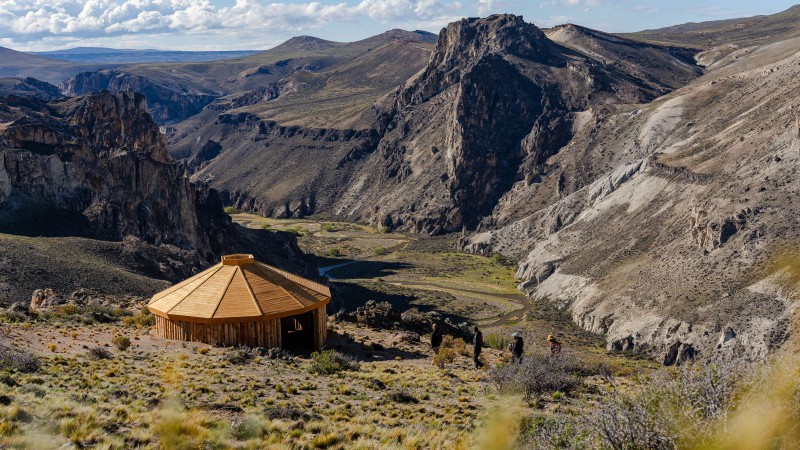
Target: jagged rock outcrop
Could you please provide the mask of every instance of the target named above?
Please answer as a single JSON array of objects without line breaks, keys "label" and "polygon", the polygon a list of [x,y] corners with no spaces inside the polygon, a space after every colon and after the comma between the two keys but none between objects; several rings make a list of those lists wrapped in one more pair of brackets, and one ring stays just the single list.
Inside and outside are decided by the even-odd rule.
[{"label": "jagged rock outcrop", "polygon": [[82,72],[62,83],[61,87],[65,94],[71,96],[78,96],[105,90],[112,92],[128,91],[141,93],[148,99],[148,110],[155,121],[160,124],[168,124],[175,123],[199,113],[206,106],[223,94],[184,87],[182,88],[167,85],[143,76],[115,70],[103,70],[92,72]]},{"label": "jagged rock outcrop", "polygon": [[[146,110],[144,96],[123,91],[115,94],[104,91],[90,96],[47,103],[33,99],[8,98],[0,100],[0,215],[0,232],[33,236],[78,236],[111,241],[121,241],[135,238],[151,246],[180,249],[169,253],[183,261],[188,270],[215,260],[224,252],[241,251],[261,254],[263,258],[284,266],[301,266],[304,258],[291,237],[270,233],[260,233],[234,225],[222,209],[222,202],[217,192],[204,185],[191,182],[184,167],[170,158],[164,138]],[[163,277],[184,275],[184,270],[173,271],[170,264],[159,263]],[[189,252],[181,257],[180,251]]]},{"label": "jagged rock outcrop", "polygon": [[55,100],[63,97],[59,88],[52,84],[29,77],[24,78],[0,78],[0,97],[7,97],[12,95],[20,97],[31,97],[43,100]]},{"label": "jagged rock outcrop", "polygon": [[63,304],[63,300],[50,288],[38,289],[32,293],[29,309],[31,311],[37,311],[41,309],[47,309],[58,305]]},{"label": "jagged rock outcrop", "polygon": [[[433,234],[476,227],[493,209],[504,194],[520,179],[533,183],[545,170],[543,163],[570,140],[576,113],[596,103],[612,103],[643,100],[671,90],[669,83],[662,83],[655,90],[652,71],[638,70],[637,59],[618,66],[605,65],[594,53],[584,53],[551,40],[539,28],[514,15],[498,15],[482,19],[465,19],[451,24],[441,32],[430,61],[425,69],[378,109],[377,130],[382,133],[381,141],[362,169],[377,175],[359,177],[342,196],[337,212],[372,211],[366,219],[376,225],[397,227]],[[665,66],[671,80],[677,72],[686,80],[696,76],[700,70],[682,61]],[[658,47],[641,44],[638,49],[630,43],[626,57],[642,50],[654,55]],[[669,49],[661,48],[661,59],[675,60]],[[384,191],[376,191],[373,186],[381,186]]]}]

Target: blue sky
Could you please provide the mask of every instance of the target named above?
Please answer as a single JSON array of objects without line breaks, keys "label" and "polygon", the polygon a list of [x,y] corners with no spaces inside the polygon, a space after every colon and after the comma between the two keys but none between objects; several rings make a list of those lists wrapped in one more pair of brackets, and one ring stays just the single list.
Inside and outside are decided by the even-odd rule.
[{"label": "blue sky", "polygon": [[677,24],[775,13],[792,6],[797,0],[672,0],[668,2],[649,0],[174,0],[0,0],[0,45],[20,50],[37,51],[82,46],[200,50],[266,49],[296,35],[311,35],[338,41],[358,40],[392,28],[419,29],[436,32],[449,22],[457,19],[505,12],[523,15],[527,21],[543,27],[569,22],[611,32],[634,31]]}]

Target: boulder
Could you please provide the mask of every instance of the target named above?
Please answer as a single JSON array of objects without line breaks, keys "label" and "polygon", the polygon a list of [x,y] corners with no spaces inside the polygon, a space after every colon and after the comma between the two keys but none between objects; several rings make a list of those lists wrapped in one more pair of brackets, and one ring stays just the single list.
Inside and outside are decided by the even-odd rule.
[{"label": "boulder", "polygon": [[62,305],[66,303],[64,299],[56,294],[53,289],[47,288],[45,289],[38,289],[33,292],[29,309],[32,311],[43,310]]},{"label": "boulder", "polygon": [[720,349],[729,341],[735,338],[738,334],[728,325],[721,333],[717,344],[717,348]]}]

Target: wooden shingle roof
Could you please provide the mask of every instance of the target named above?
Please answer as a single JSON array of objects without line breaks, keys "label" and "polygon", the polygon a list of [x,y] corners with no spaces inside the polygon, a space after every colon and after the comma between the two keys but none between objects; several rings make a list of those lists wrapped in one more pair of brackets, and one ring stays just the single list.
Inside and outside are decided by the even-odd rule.
[{"label": "wooden shingle roof", "polygon": [[315,309],[328,303],[331,295],[328,287],[296,275],[256,261],[252,255],[224,255],[220,263],[153,296],[148,306],[151,313],[171,320],[210,323],[224,323],[272,319],[299,314]]}]

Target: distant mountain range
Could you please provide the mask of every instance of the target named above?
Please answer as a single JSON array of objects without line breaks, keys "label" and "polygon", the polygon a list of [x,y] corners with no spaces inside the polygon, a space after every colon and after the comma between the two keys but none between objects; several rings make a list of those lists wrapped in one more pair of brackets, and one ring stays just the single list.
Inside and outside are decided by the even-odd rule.
[{"label": "distant mountain range", "polygon": [[58,60],[88,63],[119,64],[154,62],[188,62],[222,60],[247,56],[260,52],[256,50],[228,51],[182,51],[147,49],[119,49],[96,47],[78,47],[69,49],[41,52],[31,52],[30,54]]}]

